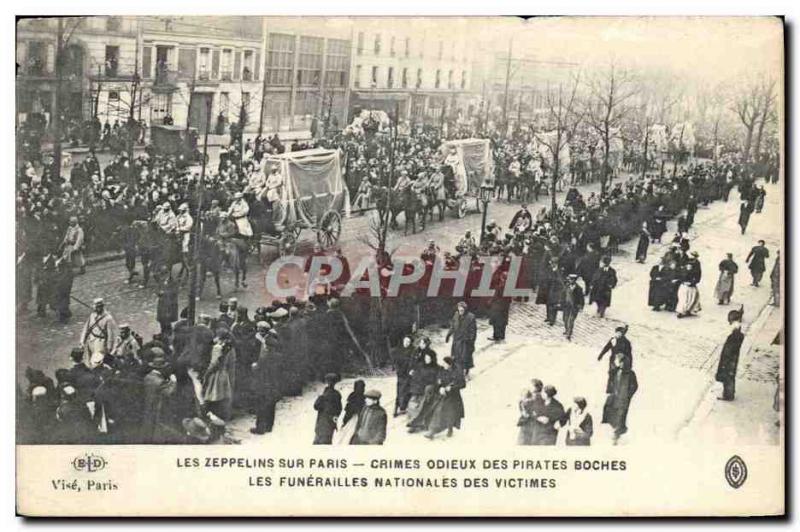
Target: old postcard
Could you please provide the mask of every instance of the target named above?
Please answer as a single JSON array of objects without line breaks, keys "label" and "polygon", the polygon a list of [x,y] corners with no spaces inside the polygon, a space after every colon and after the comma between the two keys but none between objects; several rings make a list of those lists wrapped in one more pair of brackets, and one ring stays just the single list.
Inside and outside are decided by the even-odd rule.
[{"label": "old postcard", "polygon": [[16,29],[16,252],[17,512],[31,516],[772,516],[785,513],[784,294],[784,25],[775,17],[446,17],[100,16],[18,17]]}]

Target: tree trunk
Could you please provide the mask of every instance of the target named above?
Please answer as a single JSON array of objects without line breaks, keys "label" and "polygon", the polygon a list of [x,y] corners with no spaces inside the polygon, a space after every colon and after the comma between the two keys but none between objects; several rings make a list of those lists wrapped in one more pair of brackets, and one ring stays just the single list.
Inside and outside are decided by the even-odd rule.
[{"label": "tree trunk", "polygon": [[58,17],[56,50],[55,55],[56,83],[54,105],[51,121],[54,138],[53,147],[54,147],[53,160],[52,177],[56,183],[60,182],[61,172],[62,137],[61,132],[61,98],[63,74],[63,19]]},{"label": "tree trunk", "polygon": [[609,133],[607,129],[604,136],[604,143],[603,166],[601,170],[601,197],[605,194],[607,187],[608,174],[610,153],[610,144]]},{"label": "tree trunk", "polygon": [[648,163],[649,131],[649,127],[645,134],[644,144],[643,151],[643,159],[642,178],[645,178],[648,167]]}]

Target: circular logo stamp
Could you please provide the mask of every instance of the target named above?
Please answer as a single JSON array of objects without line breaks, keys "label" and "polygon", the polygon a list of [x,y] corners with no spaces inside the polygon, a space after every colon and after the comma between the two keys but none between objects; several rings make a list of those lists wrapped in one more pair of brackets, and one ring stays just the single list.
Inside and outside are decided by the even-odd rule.
[{"label": "circular logo stamp", "polygon": [[729,485],[735,489],[739,488],[743,485],[747,478],[748,472],[746,464],[738,455],[733,455],[727,462],[725,466],[725,478]]}]

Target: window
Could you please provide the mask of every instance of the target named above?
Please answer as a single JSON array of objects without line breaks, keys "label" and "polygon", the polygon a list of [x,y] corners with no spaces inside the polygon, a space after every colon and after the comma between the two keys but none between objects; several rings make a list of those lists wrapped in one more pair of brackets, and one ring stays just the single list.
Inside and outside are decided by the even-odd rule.
[{"label": "window", "polygon": [[28,43],[27,54],[27,74],[38,75],[44,74],[47,62],[47,48],[45,43],[41,41],[32,41]]},{"label": "window", "polygon": [[438,44],[438,58],[440,61],[443,57],[443,50],[444,44],[442,40],[440,40]]},{"label": "window", "polygon": [[395,55],[395,38],[393,35],[390,39],[390,56],[394,57]]},{"label": "window", "polygon": [[389,88],[393,88],[394,82],[394,70],[393,66],[388,68],[387,79],[387,87]]},{"label": "window", "polygon": [[69,45],[64,50],[64,71],[66,76],[78,78],[83,75],[83,49],[77,45]]},{"label": "window", "polygon": [[375,88],[378,85],[378,81],[379,67],[375,66],[372,67],[371,80],[371,87]]},{"label": "window", "polygon": [[210,76],[210,48],[201,48],[199,54],[198,77],[201,80],[208,80]]},{"label": "window", "polygon": [[448,74],[448,89],[453,89],[454,87],[453,74],[453,70],[450,70]]},{"label": "window", "polygon": [[364,47],[364,32],[359,32],[357,38],[357,53],[358,55],[362,55]]},{"label": "window", "polygon": [[109,91],[108,96],[108,100],[111,101],[119,101],[120,97],[119,92],[117,91]]},{"label": "window", "polygon": [[357,89],[361,86],[361,81],[360,83],[361,77],[362,69],[361,65],[357,65],[356,68],[354,84]]},{"label": "window", "polygon": [[233,66],[233,54],[231,49],[222,49],[221,74],[221,80],[226,81],[232,80]]},{"label": "window", "polygon": [[417,69],[417,74],[415,88],[419,89],[422,85],[422,79],[423,73],[422,69]]},{"label": "window", "polygon": [[375,34],[374,47],[374,51],[375,55],[379,55],[381,50],[381,36],[378,32],[378,34]]},{"label": "window", "polygon": [[323,46],[323,39],[314,37],[301,37],[300,42],[298,67],[297,76],[298,85],[303,86],[310,86],[319,85],[321,81],[322,58]]},{"label": "window", "polygon": [[335,39],[329,39],[327,45],[325,85],[329,87],[346,87],[349,68],[349,61],[350,41]]},{"label": "window", "polygon": [[121,22],[121,18],[116,16],[111,16],[106,18],[106,31],[113,32],[120,31],[122,25]]},{"label": "window", "polygon": [[407,88],[408,86],[408,68],[403,68],[401,82],[402,88]]},{"label": "window", "polygon": [[267,63],[267,84],[275,86],[286,85],[291,85],[295,48],[295,37],[291,35],[281,34],[270,34],[269,39],[269,45]]},{"label": "window", "polygon": [[441,80],[441,70],[437,69],[436,71],[435,84],[435,88],[440,88]]},{"label": "window", "polygon": [[223,91],[220,95],[219,111],[227,121],[229,118],[229,112],[230,100],[229,93]]},{"label": "window", "polygon": [[245,50],[243,56],[243,62],[242,77],[243,81],[253,81],[253,73],[255,69],[255,53],[251,50]]},{"label": "window", "polygon": [[164,116],[171,113],[171,104],[172,94],[168,92],[153,92],[150,101],[151,117],[150,119],[151,123],[163,123]]},{"label": "window", "polygon": [[466,88],[466,84],[467,72],[464,70],[462,70],[461,77],[461,83],[460,85],[461,89],[465,89]]},{"label": "window", "polygon": [[115,77],[118,75],[119,53],[119,46],[108,46],[108,44],[105,48],[105,75],[108,77]]},{"label": "window", "polygon": [[404,55],[407,59],[410,55],[410,38],[406,37],[405,40]]}]

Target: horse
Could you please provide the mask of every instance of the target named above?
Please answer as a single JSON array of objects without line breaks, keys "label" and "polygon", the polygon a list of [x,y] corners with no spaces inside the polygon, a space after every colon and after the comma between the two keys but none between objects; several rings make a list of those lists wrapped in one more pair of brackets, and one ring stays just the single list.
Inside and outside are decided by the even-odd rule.
[{"label": "horse", "polygon": [[427,188],[428,208],[427,210],[430,215],[432,222],[434,211],[438,206],[439,212],[439,221],[443,221],[444,219],[447,206],[447,200],[446,189],[442,180],[438,185],[432,185]]},{"label": "horse", "polygon": [[249,240],[245,237],[239,235],[236,224],[229,218],[222,218],[218,226],[215,237],[221,247],[223,260],[233,270],[235,277],[235,288],[238,289],[240,285],[240,273],[241,275],[241,286],[246,288],[247,267],[246,263],[249,247]]},{"label": "horse", "polygon": [[[373,189],[373,195],[377,211],[381,219],[389,210],[389,223],[391,228],[395,230],[398,226],[396,219],[398,214],[403,211],[405,206],[402,198],[397,193],[388,193],[388,187],[384,186],[378,186]],[[391,200],[389,203],[388,195]]]},{"label": "horse", "polygon": [[198,301],[202,296],[207,272],[211,272],[213,276],[217,292],[217,299],[221,299],[220,277],[220,273],[222,269],[223,257],[224,252],[219,241],[208,236],[203,236],[200,243],[199,264],[199,282],[197,296]]},{"label": "horse", "polygon": [[160,272],[164,270],[168,271],[169,278],[172,279],[172,269],[175,264],[182,264],[182,273],[185,269],[184,257],[181,251],[180,241],[177,236],[164,233],[155,222],[140,220],[132,221],[132,227],[136,233],[136,246],[139,252],[143,270],[143,279],[139,287],[143,288],[147,286],[152,269],[155,281],[160,282]]}]

